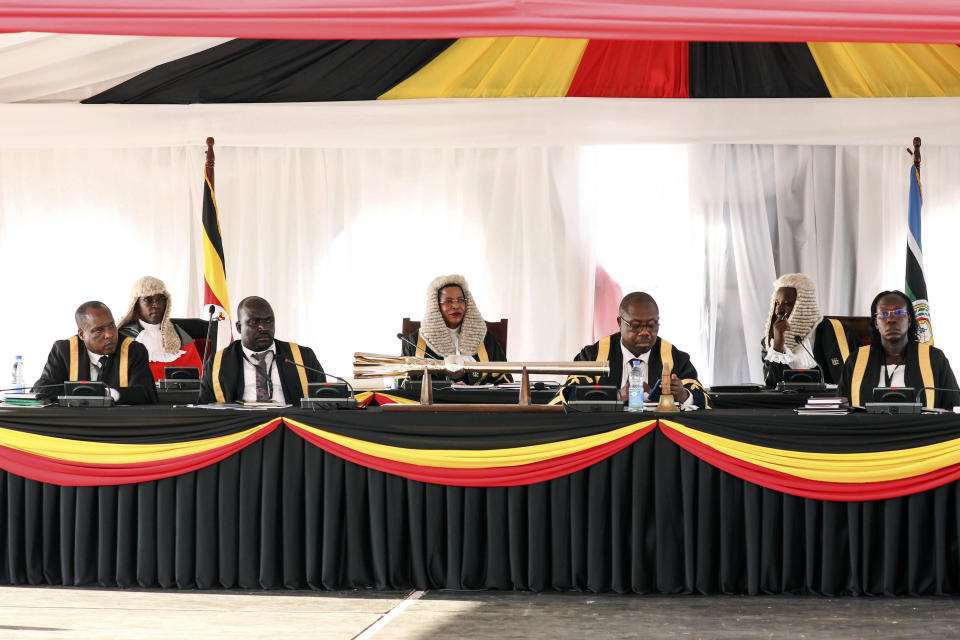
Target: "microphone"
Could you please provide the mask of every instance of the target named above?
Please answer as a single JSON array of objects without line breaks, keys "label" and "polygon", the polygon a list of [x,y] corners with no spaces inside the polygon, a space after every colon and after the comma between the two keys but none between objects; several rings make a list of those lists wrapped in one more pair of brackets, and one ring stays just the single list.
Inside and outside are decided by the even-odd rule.
[{"label": "microphone", "polygon": [[819,367],[819,363],[817,363],[816,358],[804,344],[802,339],[797,334],[794,337],[796,343],[800,345],[808,354],[811,358],[816,364],[815,366]]},{"label": "microphone", "polygon": [[208,355],[209,355],[211,339],[211,329],[213,325],[213,316],[216,309],[215,305],[211,304],[208,308],[209,314],[208,324],[206,334],[206,339],[205,348],[202,361],[202,366],[206,369]]},{"label": "microphone", "polygon": [[32,389],[42,389],[54,387],[63,387],[64,383],[55,383],[51,384],[43,385],[31,387],[23,386],[25,387],[17,387],[6,389],[0,389],[0,393],[1,392],[21,391],[25,393],[35,393]]},{"label": "microphone", "polygon": [[400,340],[408,345],[412,346],[414,349],[414,355],[419,347],[415,344],[406,338],[401,333],[397,332],[396,337],[400,339]]},{"label": "microphone", "polygon": [[340,381],[345,383],[350,391],[351,397],[355,397],[355,392],[353,387],[349,381],[345,379],[325,371],[306,366],[293,361],[288,358],[284,358],[283,363],[292,365],[313,372],[326,376],[332,377]]},{"label": "microphone", "polygon": [[943,391],[960,392],[960,389],[952,388],[945,388],[935,387],[929,386],[931,387],[922,387],[917,390],[915,398],[915,402],[920,402],[921,394],[923,394],[925,390]]}]

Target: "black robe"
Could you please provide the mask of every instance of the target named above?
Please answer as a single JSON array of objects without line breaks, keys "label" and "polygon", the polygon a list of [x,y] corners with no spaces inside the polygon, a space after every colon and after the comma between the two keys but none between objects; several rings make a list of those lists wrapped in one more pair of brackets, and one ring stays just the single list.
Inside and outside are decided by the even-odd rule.
[{"label": "black robe", "polygon": [[[609,376],[572,376],[568,379],[567,384],[584,383],[616,386],[619,390],[622,386],[623,355],[621,344],[621,333],[609,335],[609,352],[608,357],[610,369]],[[710,408],[702,386],[697,379],[697,372],[690,360],[689,355],[670,344],[673,362],[673,371],[683,382],[683,386],[688,389],[693,396],[694,402],[699,408]],[[663,365],[661,356],[662,340],[659,336],[651,349],[648,361],[648,384],[652,386],[661,377]],[[598,356],[600,341],[585,347],[574,357],[574,361],[595,361]],[[658,399],[660,395],[659,386],[648,398],[652,401]]]},{"label": "black robe", "polygon": [[[914,388],[919,392],[924,386],[933,386],[954,391],[935,391],[933,407],[949,410],[960,403],[960,394],[954,374],[944,353],[935,347],[930,347],[930,361],[933,379],[933,385],[924,385],[920,363],[920,344],[910,341],[907,346],[904,368],[904,378],[905,386]],[[844,368],[843,375],[838,388],[838,395],[849,398],[851,403],[861,405],[872,401],[873,389],[881,385],[882,345],[878,342],[860,350],[849,358]],[[858,400],[852,397],[851,390],[855,368],[861,353],[868,357],[860,388],[860,396]],[[927,407],[926,393],[919,393],[920,401]]]},{"label": "black robe", "polygon": [[[137,319],[124,325],[118,329],[120,334],[126,336],[136,339],[143,330]],[[171,323],[176,331],[181,341],[181,345],[184,346],[195,341],[186,331],[171,321]]]},{"label": "black robe", "polygon": [[[119,337],[115,353],[107,358],[102,381],[109,387],[119,392],[119,404],[150,404],[157,403],[157,394],[153,376],[149,367],[149,355],[145,346],[127,337]],[[52,347],[40,378],[36,382],[33,389],[37,394],[53,399],[62,394],[63,388],[49,385],[59,385],[69,380],[70,358],[70,339],[56,341]],[[90,356],[82,340],[77,339],[77,381],[90,381]],[[120,355],[122,346],[125,340],[130,340],[127,367],[128,387],[120,387]]]},{"label": "black robe", "polygon": [[[245,384],[244,376],[242,342],[236,341],[215,356],[213,366],[206,367],[203,372],[198,404],[206,404],[218,402],[212,381],[217,361],[220,363],[218,377],[223,395],[223,403],[241,403]],[[284,362],[285,359],[295,360],[289,342],[275,340],[276,349],[275,364],[279,371],[284,396],[286,403],[297,405],[299,399],[306,396],[302,386],[300,372],[305,374],[307,382],[325,382],[326,378],[322,373],[322,368],[312,349],[303,346],[299,347],[304,365],[319,372],[312,371]]]},{"label": "black robe", "polygon": [[[824,383],[839,384],[845,364],[836,333],[829,319],[825,317],[814,330],[813,356],[817,363],[817,367],[823,374]],[[792,367],[788,365],[765,360],[767,353],[763,339],[761,339],[761,357],[763,364],[765,387],[774,389],[783,379],[783,372]],[[854,355],[861,344],[859,338],[851,329],[844,327],[844,336],[848,349],[848,357]]]},{"label": "black robe", "polygon": [[[509,374],[495,373],[491,374],[483,373],[467,372],[462,381],[469,385],[488,384],[497,384],[511,382],[513,377]],[[489,361],[506,362],[506,355],[504,350],[497,339],[488,331],[484,337],[483,344]],[[417,350],[412,346],[418,344],[419,330],[406,337],[406,341],[402,345],[401,356],[415,356]],[[442,360],[444,358],[424,344],[424,353],[420,357],[432,358]],[[448,377],[431,373],[432,379],[448,379]],[[477,362],[481,361],[480,357],[476,354],[470,354]]]}]

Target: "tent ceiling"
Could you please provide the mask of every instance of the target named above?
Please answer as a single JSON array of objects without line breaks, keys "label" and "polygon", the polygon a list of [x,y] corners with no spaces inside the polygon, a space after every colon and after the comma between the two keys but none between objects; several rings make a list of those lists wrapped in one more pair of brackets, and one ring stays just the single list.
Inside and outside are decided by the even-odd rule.
[{"label": "tent ceiling", "polygon": [[955,43],[960,29],[960,6],[953,0],[717,0],[457,0],[249,0],[89,0],[0,0],[0,23],[6,31],[40,31],[66,33],[172,36],[329,39],[440,38],[519,35],[563,37],[775,42],[837,41]]}]

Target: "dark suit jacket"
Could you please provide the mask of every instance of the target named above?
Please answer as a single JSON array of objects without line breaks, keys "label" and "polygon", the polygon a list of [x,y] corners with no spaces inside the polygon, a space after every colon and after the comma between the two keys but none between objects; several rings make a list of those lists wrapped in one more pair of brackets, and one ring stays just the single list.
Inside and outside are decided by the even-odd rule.
[{"label": "dark suit jacket", "polygon": [[[494,374],[468,372],[462,381],[469,385],[486,384],[496,384],[512,382],[512,375],[499,373]],[[506,355],[498,340],[488,331],[483,339],[483,344],[490,362],[501,362],[506,361]],[[407,341],[402,343],[401,356],[416,356],[416,350],[413,345],[418,344],[419,330],[406,337]],[[444,358],[425,345],[424,353],[421,357],[443,360]],[[436,380],[447,379],[447,376],[431,374],[432,378]],[[470,354],[475,360],[480,361],[478,354]],[[410,377],[418,377],[415,373]]]},{"label": "dark suit jacket", "polygon": [[[242,342],[236,341],[214,356],[213,364],[204,368],[198,404],[205,404],[218,402],[212,381],[217,362],[220,363],[218,377],[223,394],[223,402],[236,403],[242,400],[244,386]],[[285,359],[295,360],[289,342],[275,340],[276,350],[276,363],[281,379],[284,396],[287,403],[294,404],[304,395],[301,384],[300,371],[304,373],[308,382],[326,382],[324,374],[298,368],[294,365],[285,363]],[[301,346],[299,347],[304,365],[322,372],[322,368],[312,349]]]},{"label": "dark suit jacket", "polygon": [[[120,396],[119,404],[157,403],[157,395],[154,380],[149,368],[149,358],[147,348],[127,337],[119,336],[116,353],[108,357],[102,381],[109,387],[118,391]],[[52,387],[42,388],[48,385],[58,385],[68,381],[70,364],[70,339],[56,341],[50,352],[42,373],[33,388],[36,393],[54,399],[62,394],[62,388]],[[90,358],[84,343],[78,339],[78,380],[90,381]],[[120,387],[120,351],[124,340],[131,340],[128,353],[128,387]]]},{"label": "dark suit jacket", "polygon": [[[951,409],[960,403],[960,392],[956,391],[957,382],[948,361],[943,352],[935,347],[930,347],[930,360],[933,377],[933,386],[954,391],[936,391],[934,397],[934,408]],[[878,343],[863,348],[868,358],[861,385],[859,403],[871,402],[874,388],[880,386],[882,345]],[[918,391],[925,386],[920,367],[918,343],[909,342],[907,346],[906,359],[904,366],[904,376],[905,386],[912,387]],[[849,358],[844,368],[843,375],[838,388],[838,395],[849,398],[852,403],[851,390],[855,366],[859,355],[859,351]],[[926,407],[926,396],[922,392],[919,399]]]},{"label": "dark suit jacket", "polygon": [[[828,318],[824,318],[814,330],[813,356],[817,363],[817,367],[823,374],[823,379],[825,383],[839,384],[845,364],[840,347],[836,332]],[[764,347],[764,340],[761,339],[761,356],[763,363],[765,387],[774,388],[783,380],[783,372],[791,368],[789,365],[765,361],[767,351]],[[849,356],[853,356],[861,345],[859,340],[854,332],[848,328],[844,328],[844,339],[847,344]]]},{"label": "dark suit jacket", "polygon": [[[567,383],[586,383],[622,387],[623,354],[621,344],[621,336],[619,332],[609,336],[609,353],[610,373],[606,376],[571,376]],[[697,371],[691,362],[688,354],[671,345],[671,351],[673,362],[673,371],[684,383],[684,387],[690,391],[697,406],[703,408],[708,406],[705,392],[697,379]],[[661,376],[663,365],[661,354],[663,340],[658,337],[650,352],[648,363],[648,384],[652,386]],[[595,361],[599,352],[599,342],[584,347],[574,358],[575,361]],[[651,401],[659,398],[660,392],[659,388],[650,395]]]}]

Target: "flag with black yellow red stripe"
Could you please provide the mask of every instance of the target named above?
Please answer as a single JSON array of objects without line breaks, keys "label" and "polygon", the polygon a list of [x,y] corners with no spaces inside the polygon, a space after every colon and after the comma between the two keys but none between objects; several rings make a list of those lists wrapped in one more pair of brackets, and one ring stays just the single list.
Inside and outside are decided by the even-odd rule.
[{"label": "flag with black yellow red stripe", "polygon": [[218,330],[218,350],[232,342],[232,330],[230,330],[230,305],[226,279],[225,260],[218,211],[213,187],[208,176],[205,175],[203,196],[202,222],[204,278],[204,308],[215,305],[214,318],[220,321],[227,320],[227,331]]}]

